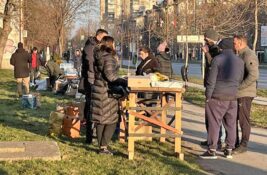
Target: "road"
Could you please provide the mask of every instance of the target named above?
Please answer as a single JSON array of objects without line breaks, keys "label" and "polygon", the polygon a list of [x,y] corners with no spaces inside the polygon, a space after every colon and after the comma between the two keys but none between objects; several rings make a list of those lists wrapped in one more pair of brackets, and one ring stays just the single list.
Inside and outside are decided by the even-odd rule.
[{"label": "road", "polygon": [[[190,80],[190,76],[201,78],[201,64],[189,64],[189,72],[188,77]],[[260,69],[260,77],[258,83],[258,87],[262,89],[267,89],[267,69],[261,68]],[[184,65],[181,63],[177,63],[173,62],[172,64],[173,70],[175,74],[180,75],[181,73],[181,67]],[[128,65],[128,60],[123,60],[123,65],[129,66]],[[130,66],[134,66],[131,62]]]}]

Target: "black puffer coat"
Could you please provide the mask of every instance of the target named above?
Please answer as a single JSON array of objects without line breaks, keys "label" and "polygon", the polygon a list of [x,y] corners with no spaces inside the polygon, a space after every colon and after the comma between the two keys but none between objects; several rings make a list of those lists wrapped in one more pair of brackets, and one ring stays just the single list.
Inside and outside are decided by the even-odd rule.
[{"label": "black puffer coat", "polygon": [[94,83],[92,86],[92,96],[91,100],[92,110],[92,121],[102,124],[112,124],[118,122],[118,100],[112,97],[108,94],[109,90],[108,85],[113,84],[119,85],[123,85],[127,84],[127,81],[123,79],[118,77],[118,73],[119,67],[118,62],[111,52],[107,51],[101,51],[97,47],[94,52],[95,62],[94,69],[95,67],[95,78]]},{"label": "black puffer coat", "polygon": [[85,44],[82,55],[82,65],[81,74],[82,76],[85,80],[85,85],[87,89],[89,87],[88,83],[93,84],[94,80],[94,53],[93,51],[96,45],[99,43],[96,37],[89,37]]}]

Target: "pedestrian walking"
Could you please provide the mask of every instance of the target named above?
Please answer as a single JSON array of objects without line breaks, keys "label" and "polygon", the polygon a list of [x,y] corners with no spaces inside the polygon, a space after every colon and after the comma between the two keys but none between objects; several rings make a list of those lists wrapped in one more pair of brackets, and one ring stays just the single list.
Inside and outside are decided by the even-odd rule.
[{"label": "pedestrian walking", "polygon": [[[247,44],[247,39],[245,36],[241,35],[237,35],[235,36],[234,37],[234,47],[236,51],[239,56],[243,60],[245,64],[244,77],[242,82],[238,89],[238,112],[237,121],[238,119],[236,134],[237,132],[237,136],[236,145],[237,147],[234,151],[234,153],[242,153],[247,151],[247,148],[249,140],[251,129],[250,116],[252,101],[256,95],[257,89],[256,84],[257,86],[257,81],[259,77],[259,71],[258,67],[259,65],[257,57],[254,51],[249,48]],[[239,140],[238,129],[238,123],[239,123],[241,130],[242,135],[241,136],[241,141]]]},{"label": "pedestrian walking", "polygon": [[226,147],[224,151],[225,158],[232,158],[232,151],[235,147],[236,131],[237,95],[238,87],[242,80],[244,71],[244,62],[238,57],[234,54],[233,47],[233,38],[227,38],[222,40],[219,46],[222,50],[221,54],[213,58],[209,75],[207,78],[206,93],[205,91],[206,101],[205,111],[208,118],[208,150],[203,154],[199,157],[206,159],[217,159],[216,152],[219,136],[219,131],[222,124],[224,125],[227,133],[226,140]]},{"label": "pedestrian walking", "polygon": [[[29,86],[30,80],[30,68],[29,64],[31,63],[31,56],[23,47],[23,43],[19,42],[18,45],[18,49],[12,55],[10,60],[10,64],[14,66],[14,76],[16,80],[17,84],[17,89],[18,97],[21,97],[23,94],[29,94],[30,92]],[[24,88],[24,93],[23,92],[23,86]]]},{"label": "pedestrian walking", "polygon": [[109,150],[108,145],[115,131],[118,122],[119,116],[118,112],[119,110],[119,104],[118,100],[111,95],[112,91],[111,86],[120,86],[127,87],[127,80],[119,77],[118,75],[119,67],[118,57],[115,50],[114,43],[114,39],[109,36],[105,36],[102,40],[100,46],[96,48],[94,56],[95,60],[95,77],[94,81],[92,85],[92,98],[91,103],[92,107],[91,114],[91,120],[95,123],[96,127],[96,131],[100,154],[108,154],[112,155],[113,153]]},{"label": "pedestrian walking", "polygon": [[82,55],[82,62],[81,77],[82,77],[81,81],[83,81],[83,86],[85,87],[78,87],[84,89],[86,101],[84,112],[84,115],[87,121],[86,122],[86,143],[90,144],[92,143],[93,129],[93,125],[91,121],[89,116],[90,112],[91,88],[92,84],[93,84],[95,79],[94,64],[94,53],[93,51],[95,47],[99,44],[103,37],[108,35],[107,31],[103,29],[98,29],[95,36],[93,37],[89,37],[85,44]]}]

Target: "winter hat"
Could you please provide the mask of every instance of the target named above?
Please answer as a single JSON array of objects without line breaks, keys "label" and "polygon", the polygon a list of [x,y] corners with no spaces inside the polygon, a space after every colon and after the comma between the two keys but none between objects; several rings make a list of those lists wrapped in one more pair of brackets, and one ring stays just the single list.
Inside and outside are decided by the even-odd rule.
[{"label": "winter hat", "polygon": [[160,44],[159,45],[157,49],[158,52],[165,52],[165,50],[167,46],[167,42],[165,41],[164,41]]},{"label": "winter hat", "polygon": [[214,41],[217,41],[219,39],[219,35],[218,32],[217,32],[213,29],[209,29],[205,31],[204,35],[205,37],[210,39]]},{"label": "winter hat", "polygon": [[219,42],[218,47],[222,49],[222,50],[229,49],[234,49],[233,40],[233,38],[225,38],[223,39]]},{"label": "winter hat", "polygon": [[21,42],[18,43],[18,48],[23,48],[23,43]]}]

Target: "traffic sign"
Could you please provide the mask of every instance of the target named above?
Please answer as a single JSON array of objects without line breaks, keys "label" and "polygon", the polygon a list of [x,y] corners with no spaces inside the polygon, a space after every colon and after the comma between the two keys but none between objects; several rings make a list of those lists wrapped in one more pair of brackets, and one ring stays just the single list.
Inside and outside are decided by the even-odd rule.
[{"label": "traffic sign", "polygon": [[204,41],[204,35],[177,35],[177,42],[180,43],[187,43],[185,42],[190,43],[203,43]]}]

